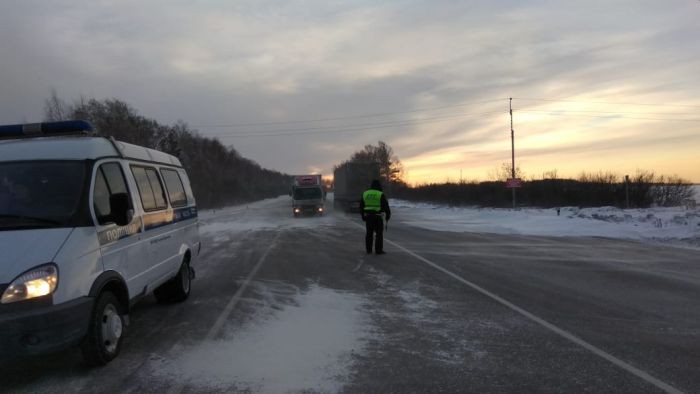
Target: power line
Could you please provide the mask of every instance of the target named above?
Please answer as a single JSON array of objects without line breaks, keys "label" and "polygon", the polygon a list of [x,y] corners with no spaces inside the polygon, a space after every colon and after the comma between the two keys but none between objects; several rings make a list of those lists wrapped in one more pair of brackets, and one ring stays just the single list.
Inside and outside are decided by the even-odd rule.
[{"label": "power line", "polygon": [[595,104],[618,105],[631,105],[644,106],[677,107],[696,108],[700,109],[700,106],[695,105],[673,104],[663,104],[641,103],[620,102],[598,101],[585,101],[562,99],[531,98],[522,97],[512,98],[516,100],[531,101],[560,102],[566,102],[588,104]]},{"label": "power line", "polygon": [[320,126],[299,128],[281,129],[273,129],[253,131],[233,131],[217,133],[207,135],[216,136],[245,135],[254,135],[272,133],[278,133],[295,132],[315,130],[323,130],[330,131],[334,129],[359,128],[367,126],[375,126],[384,125],[388,126],[410,124],[414,122],[423,122],[432,120],[449,119],[468,116],[485,115],[503,112],[501,111],[490,111],[492,112],[476,113],[465,113],[450,115],[445,115],[425,118],[387,121],[377,123],[377,122],[353,124],[329,126]]},{"label": "power line", "polygon": [[265,122],[237,123],[225,124],[209,124],[191,125],[192,127],[205,128],[226,128],[245,127],[271,125],[292,124],[297,124],[321,122],[341,120],[368,118],[404,114],[437,110],[441,109],[461,107],[476,104],[481,104],[495,102],[505,100],[504,98],[494,99],[478,101],[465,102],[458,104],[442,106],[418,108],[413,110],[392,112],[377,113],[353,115],[337,117],[300,120]]},{"label": "power line", "polygon": [[[335,125],[294,128],[275,128],[255,131],[251,130],[231,131],[205,135],[213,137],[229,137],[233,138],[268,137],[355,132],[361,132],[383,128],[443,122],[446,120],[465,117],[482,116],[503,113],[505,111],[489,111],[491,112],[450,114],[436,116],[419,119],[399,120],[392,120],[344,125]],[[422,112],[461,107],[476,104],[496,102],[504,99],[487,100],[467,102],[451,105],[419,108],[407,111],[390,112],[301,120],[296,120],[273,122],[260,122],[202,125],[193,125],[193,127],[208,128],[230,128],[275,125],[309,124],[313,123],[352,119],[361,119]],[[552,110],[526,109],[513,110],[523,113],[542,113],[551,116],[567,116],[612,119],[646,120],[655,121],[690,122],[700,122],[700,119],[661,118],[623,116],[629,115],[686,116],[695,115],[688,113],[650,113],[583,110],[566,110],[562,111]],[[546,101],[551,102],[567,102],[599,104],[658,106],[700,108],[700,106],[669,104],[630,103],[598,101],[581,101],[561,99],[531,98],[513,98],[517,100]]]},{"label": "power line", "polygon": [[277,130],[271,130],[263,132],[236,133],[220,134],[207,134],[207,136],[226,137],[261,137],[284,136],[289,136],[313,134],[325,134],[351,132],[360,132],[382,128],[413,125],[443,122],[447,120],[462,117],[468,117],[489,115],[498,113],[505,114],[503,111],[494,111],[490,112],[465,114],[446,117],[429,118],[420,120],[380,123],[373,123],[362,125],[348,126],[332,129],[320,127],[311,129],[296,129],[292,131],[281,132]]},{"label": "power line", "polygon": [[515,111],[526,112],[558,113],[575,113],[607,114],[614,114],[637,115],[645,115],[668,116],[697,116],[697,113],[669,113],[671,112],[664,113],[642,112],[631,112],[609,111],[603,111],[575,110],[555,110],[557,109],[547,110],[529,109],[529,107],[524,107],[526,108],[514,109]]},{"label": "power line", "polygon": [[[615,116],[612,114],[607,116],[601,115],[572,114],[560,113],[561,114],[549,113],[546,115],[553,116],[571,116],[578,117],[601,118],[615,120],[619,119],[640,120],[662,121],[683,122],[700,122],[700,119],[682,119],[660,118],[632,117],[622,116]],[[522,110],[518,112],[524,113],[528,113],[533,111]]]}]

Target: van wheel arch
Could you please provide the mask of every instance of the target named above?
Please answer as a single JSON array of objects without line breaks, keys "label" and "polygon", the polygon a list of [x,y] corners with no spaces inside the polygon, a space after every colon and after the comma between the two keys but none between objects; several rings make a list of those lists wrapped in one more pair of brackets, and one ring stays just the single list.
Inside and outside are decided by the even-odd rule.
[{"label": "van wheel arch", "polygon": [[169,304],[170,303],[177,303],[185,301],[189,296],[191,289],[191,281],[193,278],[193,272],[190,266],[191,258],[191,254],[188,248],[184,255],[177,275],[173,278],[160,286],[154,290],[154,295],[159,303]]},{"label": "van wheel arch", "polygon": [[90,290],[89,296],[95,298],[104,292],[107,291],[111,292],[118,300],[124,310],[119,312],[123,314],[129,314],[130,299],[129,296],[128,289],[122,276],[115,271],[106,271],[99,275],[94,282]]}]

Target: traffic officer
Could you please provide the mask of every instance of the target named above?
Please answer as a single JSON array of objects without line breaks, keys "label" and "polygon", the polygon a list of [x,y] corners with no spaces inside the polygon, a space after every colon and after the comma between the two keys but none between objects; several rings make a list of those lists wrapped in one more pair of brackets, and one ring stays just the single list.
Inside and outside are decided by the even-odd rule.
[{"label": "traffic officer", "polygon": [[[362,198],[360,205],[360,210],[363,220],[366,224],[366,250],[368,254],[372,253],[372,245],[374,239],[374,249],[376,254],[386,254],[383,250],[383,235],[384,225],[382,215],[384,212],[387,222],[390,220],[391,214],[390,208],[387,200],[382,190],[379,180],[373,180],[369,189],[364,192]],[[373,236],[376,232],[376,238]]]}]

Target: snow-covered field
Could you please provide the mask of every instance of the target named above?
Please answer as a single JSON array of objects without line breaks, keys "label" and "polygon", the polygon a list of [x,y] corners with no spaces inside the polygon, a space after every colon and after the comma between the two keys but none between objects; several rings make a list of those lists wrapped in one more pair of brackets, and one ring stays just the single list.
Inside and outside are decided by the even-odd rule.
[{"label": "snow-covered field", "polygon": [[425,203],[417,203],[398,200],[392,200],[394,219],[409,225],[439,231],[464,232],[476,232],[549,236],[595,236],[639,240],[647,240],[684,246],[700,247],[700,208],[686,209],[682,207],[672,208],[622,209],[611,207],[589,208],[563,207],[558,217],[556,209],[523,208],[514,211],[510,209],[451,207]]}]

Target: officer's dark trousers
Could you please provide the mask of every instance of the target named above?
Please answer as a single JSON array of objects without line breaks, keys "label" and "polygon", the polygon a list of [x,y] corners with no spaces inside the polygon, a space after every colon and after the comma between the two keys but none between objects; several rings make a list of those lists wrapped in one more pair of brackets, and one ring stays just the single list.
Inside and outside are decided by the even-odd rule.
[{"label": "officer's dark trousers", "polygon": [[[381,215],[377,214],[365,214],[366,222],[366,249],[367,253],[372,253],[372,244],[374,239],[375,251],[377,253],[383,252],[383,220]],[[376,238],[374,235],[376,232]]]}]

